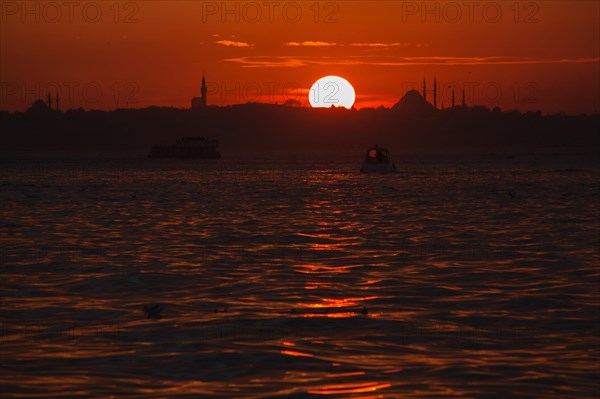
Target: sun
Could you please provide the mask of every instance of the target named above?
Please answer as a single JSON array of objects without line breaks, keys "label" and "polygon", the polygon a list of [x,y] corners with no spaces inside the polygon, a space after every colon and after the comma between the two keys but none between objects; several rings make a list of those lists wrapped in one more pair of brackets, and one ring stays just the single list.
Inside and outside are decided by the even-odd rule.
[{"label": "sun", "polygon": [[316,81],[311,88],[309,94],[309,102],[313,108],[328,108],[332,106],[337,107],[344,107],[348,109],[352,108],[356,97],[355,91],[352,85],[345,79],[338,76],[326,76]]}]

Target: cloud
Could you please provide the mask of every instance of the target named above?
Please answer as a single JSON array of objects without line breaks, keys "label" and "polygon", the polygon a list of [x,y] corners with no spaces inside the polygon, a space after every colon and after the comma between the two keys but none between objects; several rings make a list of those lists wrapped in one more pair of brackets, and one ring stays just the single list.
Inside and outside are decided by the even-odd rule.
[{"label": "cloud", "polygon": [[244,42],[233,41],[227,40],[221,40],[216,42],[217,44],[225,46],[240,47],[252,47],[255,45],[253,44],[252,44]]},{"label": "cloud", "polygon": [[337,46],[337,44],[335,43],[326,42],[318,41],[306,41],[302,42],[288,42],[283,45],[294,47],[301,47],[299,46],[308,47],[330,47]]},{"label": "cloud", "polygon": [[[330,47],[339,46],[341,47],[345,45],[333,42],[313,41],[306,41],[302,42],[290,42],[284,43],[285,46],[294,47]],[[377,48],[385,48],[405,46],[409,46],[412,44],[407,42],[403,43],[398,42],[388,43],[375,42],[373,43],[352,43],[348,46],[358,47]]]},{"label": "cloud", "polygon": [[366,47],[385,48],[393,47],[406,46],[410,46],[410,43],[402,43],[396,42],[394,43],[351,43],[350,46],[359,47]]},{"label": "cloud", "polygon": [[303,61],[296,58],[286,57],[268,57],[260,56],[258,57],[243,57],[224,59],[223,61],[242,64],[242,67],[248,68],[261,67],[299,67],[309,65]]},{"label": "cloud", "polygon": [[540,64],[555,64],[596,63],[600,62],[600,58],[573,58],[551,59],[536,59],[528,57],[495,56],[483,57],[449,57],[443,56],[427,57],[374,56],[352,56],[342,57],[320,56],[265,56],[243,57],[223,59],[227,62],[237,63],[247,68],[264,67],[277,67],[282,68],[315,65],[361,65],[384,66],[428,66],[487,65],[517,65]]}]

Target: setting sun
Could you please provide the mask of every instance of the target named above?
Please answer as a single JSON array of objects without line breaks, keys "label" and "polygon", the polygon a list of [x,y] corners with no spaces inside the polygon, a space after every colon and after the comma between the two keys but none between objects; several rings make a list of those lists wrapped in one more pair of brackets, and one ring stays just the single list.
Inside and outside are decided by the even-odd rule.
[{"label": "setting sun", "polygon": [[344,107],[350,109],[354,104],[356,96],[354,88],[346,79],[336,76],[326,76],[316,81],[311,88],[309,94],[309,99],[310,105],[314,108]]}]

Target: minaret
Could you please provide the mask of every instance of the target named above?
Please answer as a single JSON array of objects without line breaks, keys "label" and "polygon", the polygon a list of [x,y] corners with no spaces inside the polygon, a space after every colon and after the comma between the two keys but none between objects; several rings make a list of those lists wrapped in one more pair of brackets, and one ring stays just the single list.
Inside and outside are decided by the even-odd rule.
[{"label": "minaret", "polygon": [[455,91],[453,87],[452,94],[452,108],[456,107],[455,106]]},{"label": "minaret", "polygon": [[52,101],[50,93],[48,91],[47,98],[47,102],[48,108],[52,109]]},{"label": "minaret", "polygon": [[202,78],[201,95],[201,105],[202,107],[206,107],[207,105],[207,90],[205,78],[204,74]]},{"label": "minaret", "polygon": [[466,105],[465,94],[465,90],[463,87],[462,94],[462,106],[465,107]]},{"label": "minaret", "polygon": [[60,111],[59,104],[60,104],[60,100],[59,95],[57,90],[56,97],[56,111]]},{"label": "minaret", "polygon": [[424,94],[422,94],[424,99],[426,100],[426,81],[427,80],[423,79],[423,86],[422,93]]},{"label": "minaret", "polygon": [[434,78],[433,98],[433,105],[437,110],[437,82],[435,77]]}]

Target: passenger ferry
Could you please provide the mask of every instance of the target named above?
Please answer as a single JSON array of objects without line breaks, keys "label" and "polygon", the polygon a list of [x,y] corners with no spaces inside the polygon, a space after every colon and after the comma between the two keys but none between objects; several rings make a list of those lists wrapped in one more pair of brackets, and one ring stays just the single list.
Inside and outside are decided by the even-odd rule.
[{"label": "passenger ferry", "polygon": [[385,148],[379,148],[377,145],[368,149],[366,155],[365,160],[361,169],[360,172],[365,173],[390,173],[397,172],[396,166],[392,161],[390,157],[389,151]]},{"label": "passenger ferry", "polygon": [[156,146],[152,148],[149,158],[167,158],[190,159],[209,159],[213,160],[220,159],[221,156],[217,149],[219,142],[215,139],[211,139],[203,137],[185,137],[177,139],[175,145],[165,146]]}]

